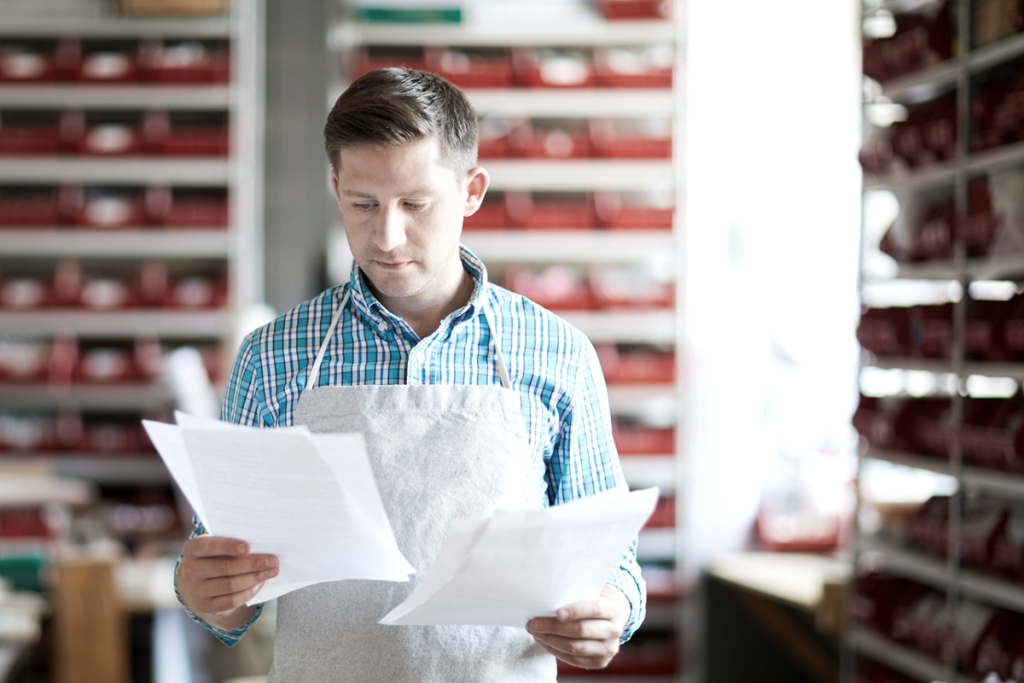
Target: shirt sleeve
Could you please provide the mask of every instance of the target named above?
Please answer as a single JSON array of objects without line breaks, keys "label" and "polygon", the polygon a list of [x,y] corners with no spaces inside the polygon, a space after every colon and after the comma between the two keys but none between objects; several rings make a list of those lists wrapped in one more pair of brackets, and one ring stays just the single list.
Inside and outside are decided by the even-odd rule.
[{"label": "shirt sleeve", "polygon": [[[262,374],[255,360],[258,356],[254,353],[252,335],[248,335],[244,340],[239,350],[226,388],[221,411],[221,419],[225,421],[253,426],[261,424],[264,409],[260,394]],[[173,578],[175,593],[189,617],[201,625],[223,642],[229,646],[235,645],[261,614],[263,609],[263,604],[258,605],[253,618],[240,628],[235,630],[224,630],[208,624],[189,610],[181,599],[176,582],[177,570],[184,558],[181,553],[175,565]],[[208,532],[195,514],[192,519],[194,527],[188,540]]]},{"label": "shirt sleeve", "polygon": [[[177,560],[172,577],[176,596],[190,618],[210,632],[222,642],[230,646],[235,645],[258,618],[261,614],[264,606],[262,603],[258,605],[255,613],[249,621],[237,630],[227,630],[218,628],[207,623],[197,616],[186,606],[179,593],[176,580],[177,572],[183,557],[183,553]],[[193,522],[194,528],[188,540],[190,540],[207,532],[197,516],[193,515]]]},{"label": "shirt sleeve", "polygon": [[[612,434],[611,419],[605,383],[597,356],[589,340],[583,337],[574,390],[561,414],[561,425],[548,472],[549,500],[552,504],[559,504],[605,491],[626,486]],[[646,586],[636,559],[637,538],[634,538],[628,549],[624,552],[618,568],[613,571],[607,582],[621,591],[631,605],[630,616],[620,642],[626,642],[642,623],[646,612]]]}]

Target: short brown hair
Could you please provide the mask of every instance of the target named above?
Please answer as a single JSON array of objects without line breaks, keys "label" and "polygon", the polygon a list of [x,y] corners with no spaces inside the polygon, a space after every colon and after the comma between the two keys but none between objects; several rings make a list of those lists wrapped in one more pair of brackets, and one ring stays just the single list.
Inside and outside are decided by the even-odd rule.
[{"label": "short brown hair", "polygon": [[477,164],[478,140],[478,122],[476,114],[464,93],[445,79],[433,73],[403,68],[384,68],[368,72],[353,82],[337,100],[328,116],[324,131],[325,150],[334,171],[339,169],[341,149],[370,145],[390,147],[424,139],[433,135],[439,139],[442,162],[456,171],[459,180]]}]

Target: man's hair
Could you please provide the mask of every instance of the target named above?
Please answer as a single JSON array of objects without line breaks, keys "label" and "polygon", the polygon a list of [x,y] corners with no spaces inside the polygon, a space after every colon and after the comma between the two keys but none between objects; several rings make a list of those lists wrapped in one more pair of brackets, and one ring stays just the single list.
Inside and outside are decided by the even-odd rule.
[{"label": "man's hair", "polygon": [[368,145],[391,147],[436,136],[440,146],[441,162],[454,170],[460,183],[468,171],[476,166],[478,149],[478,122],[476,114],[467,98],[459,89],[443,78],[433,73],[403,68],[384,68],[371,71],[356,79],[337,100],[328,116],[324,131],[325,150],[332,167],[336,172],[340,165],[340,150]]}]

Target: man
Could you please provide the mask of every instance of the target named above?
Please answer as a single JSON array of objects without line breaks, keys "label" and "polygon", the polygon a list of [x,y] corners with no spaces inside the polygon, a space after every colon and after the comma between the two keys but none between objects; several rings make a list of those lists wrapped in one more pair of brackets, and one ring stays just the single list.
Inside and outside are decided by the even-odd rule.
[{"label": "man", "polygon": [[[412,69],[383,69],[361,76],[338,98],[325,126],[325,147],[332,167],[331,179],[354,259],[350,281],[302,304],[245,338],[226,391],[222,419],[266,428],[306,423],[313,432],[363,432],[378,485],[401,550],[420,573],[429,567],[454,520],[488,513],[498,505],[539,506],[560,503],[624,485],[611,433],[606,391],[593,347],[581,333],[532,302],[489,283],[483,263],[459,244],[463,218],[477,211],[489,184],[487,172],[477,165],[477,118],[465,95],[441,77]],[[582,668],[604,667],[643,620],[646,590],[635,559],[635,541],[597,598],[565,606],[553,617],[535,617],[526,628],[382,626],[376,622],[407,595],[415,583],[352,581],[319,584],[280,597],[272,681],[555,681],[555,657]],[[262,609],[244,605],[277,570],[277,557],[249,553],[245,542],[208,536],[198,524],[176,571],[176,587],[189,612],[228,644],[236,642]]]}]

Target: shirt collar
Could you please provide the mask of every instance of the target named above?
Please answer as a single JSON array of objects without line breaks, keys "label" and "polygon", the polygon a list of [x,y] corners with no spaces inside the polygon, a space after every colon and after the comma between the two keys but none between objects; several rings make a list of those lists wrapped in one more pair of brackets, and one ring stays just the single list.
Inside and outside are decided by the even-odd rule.
[{"label": "shirt collar", "polygon": [[[400,319],[385,308],[376,298],[370,290],[357,263],[353,261],[350,273],[349,289],[351,293],[351,300],[356,309],[371,321],[373,329],[380,335],[383,331],[380,325],[386,321],[400,321]],[[480,314],[486,304],[486,291],[488,283],[487,269],[483,262],[465,246],[460,244],[460,257],[464,268],[474,280],[474,288],[469,301],[466,306],[452,313],[452,322],[456,324]],[[342,288],[338,288],[336,296],[342,297]]]}]

